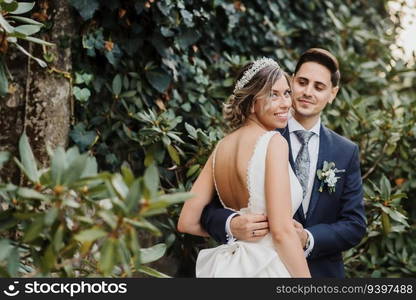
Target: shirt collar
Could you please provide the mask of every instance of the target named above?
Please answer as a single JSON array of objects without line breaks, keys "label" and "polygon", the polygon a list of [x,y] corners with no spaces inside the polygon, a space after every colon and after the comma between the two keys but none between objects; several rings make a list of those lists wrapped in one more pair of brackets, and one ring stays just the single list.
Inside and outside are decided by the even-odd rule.
[{"label": "shirt collar", "polygon": [[315,133],[318,137],[320,134],[321,118],[319,118],[315,125],[309,130],[306,130],[293,116],[289,118],[288,123],[289,133],[291,133],[298,130],[304,130],[309,131]]}]

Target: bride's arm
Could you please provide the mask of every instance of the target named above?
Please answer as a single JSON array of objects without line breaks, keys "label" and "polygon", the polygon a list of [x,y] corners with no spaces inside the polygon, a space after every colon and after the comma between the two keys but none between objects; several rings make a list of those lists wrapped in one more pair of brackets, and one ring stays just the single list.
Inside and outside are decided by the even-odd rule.
[{"label": "bride's arm", "polygon": [[190,192],[194,197],[186,201],[181,211],[177,227],[180,232],[207,237],[210,235],[202,228],[200,220],[202,212],[205,206],[211,202],[214,194],[214,186],[212,170],[212,154],[209,158],[200,174],[194,183]]},{"label": "bride's arm", "polygon": [[278,253],[292,277],[310,277],[310,273],[308,267],[300,241],[293,225],[289,173],[289,164],[288,159],[289,155],[287,142],[281,135],[274,135],[269,144],[266,158],[265,189],[266,204],[269,223],[269,228]]}]

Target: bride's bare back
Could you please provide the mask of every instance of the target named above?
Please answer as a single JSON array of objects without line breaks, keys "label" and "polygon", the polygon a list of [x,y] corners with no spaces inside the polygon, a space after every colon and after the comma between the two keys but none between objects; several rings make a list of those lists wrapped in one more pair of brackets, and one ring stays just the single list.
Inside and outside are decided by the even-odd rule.
[{"label": "bride's bare back", "polygon": [[258,139],[265,131],[260,128],[255,128],[243,127],[228,135],[220,141],[214,154],[215,156],[214,176],[218,192],[221,199],[226,207],[236,210],[240,210],[248,205],[249,194],[247,186],[247,170],[249,161],[253,153],[255,145]]}]

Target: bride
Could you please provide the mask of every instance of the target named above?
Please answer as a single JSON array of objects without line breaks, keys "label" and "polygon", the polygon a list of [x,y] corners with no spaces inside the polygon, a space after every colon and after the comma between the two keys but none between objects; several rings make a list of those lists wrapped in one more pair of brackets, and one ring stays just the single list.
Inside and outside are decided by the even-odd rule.
[{"label": "bride", "polygon": [[196,262],[196,277],[311,277],[302,247],[292,222],[293,215],[301,204],[302,198],[302,189],[288,161],[289,155],[288,144],[276,129],[286,127],[291,105],[291,94],[289,78],[274,60],[267,58],[262,58],[246,65],[238,76],[234,91],[224,108],[224,115],[233,131],[222,139],[217,145],[191,189],[194,198],[185,202],[178,221],[178,231],[195,235],[208,236],[199,223],[203,208],[209,203],[216,192],[223,206],[240,214],[251,213],[262,213],[268,216],[270,233],[256,242],[230,241],[228,244],[200,251]]}]

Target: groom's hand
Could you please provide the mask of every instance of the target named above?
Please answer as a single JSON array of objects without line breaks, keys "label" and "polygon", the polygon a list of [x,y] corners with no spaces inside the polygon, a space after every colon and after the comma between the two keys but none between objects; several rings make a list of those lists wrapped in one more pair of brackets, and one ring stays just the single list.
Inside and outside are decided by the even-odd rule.
[{"label": "groom's hand", "polygon": [[301,242],[302,247],[304,248],[306,244],[307,238],[307,233],[304,229],[301,223],[300,223],[293,219],[293,224],[300,240]]},{"label": "groom's hand", "polygon": [[258,240],[266,235],[269,231],[268,225],[267,216],[258,214],[246,214],[244,215],[238,215],[232,218],[230,224],[230,228],[231,232],[236,239],[244,241],[254,241]]}]

